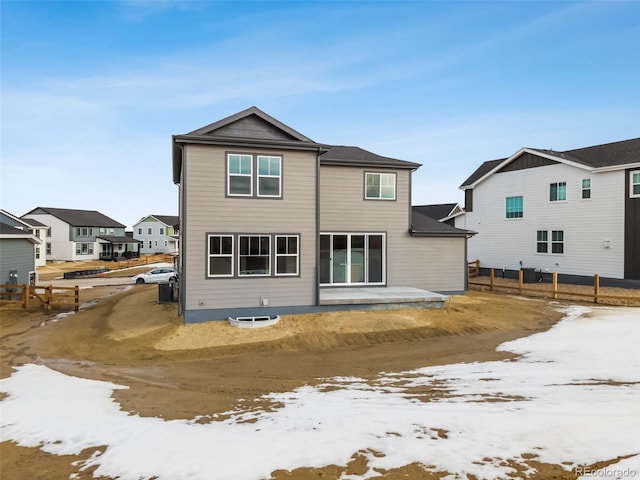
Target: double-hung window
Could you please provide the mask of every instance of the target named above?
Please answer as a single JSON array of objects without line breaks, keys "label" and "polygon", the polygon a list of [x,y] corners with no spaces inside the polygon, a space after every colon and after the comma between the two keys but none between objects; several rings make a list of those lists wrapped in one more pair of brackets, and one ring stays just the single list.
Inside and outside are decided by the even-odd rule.
[{"label": "double-hung window", "polygon": [[227,196],[282,198],[282,156],[272,155],[227,154]]},{"label": "double-hung window", "polygon": [[208,235],[208,277],[228,277],[233,276],[233,253],[234,239],[232,235]]},{"label": "double-hung window", "polygon": [[253,159],[252,155],[238,154],[229,154],[227,158],[227,170],[228,174],[227,183],[227,194],[230,196],[252,196],[253,192]]},{"label": "double-hung window", "polygon": [[298,275],[299,267],[299,249],[298,251],[299,238],[297,235],[283,236],[275,236],[276,248],[276,269],[275,274],[278,276],[284,276],[289,275],[293,276]]},{"label": "double-hung window", "polygon": [[566,201],[566,182],[557,182],[550,184],[549,196],[549,200],[553,202],[554,201]]},{"label": "double-hung window", "polygon": [[365,199],[388,200],[396,200],[396,173],[379,173],[365,172]]},{"label": "double-hung window", "polygon": [[537,231],[537,235],[536,250],[537,253],[548,253],[548,231],[544,230],[546,231]]},{"label": "double-hung window", "polygon": [[582,182],[582,199],[590,199],[591,197],[591,180],[589,179],[583,179]]},{"label": "double-hung window", "polygon": [[258,169],[257,181],[258,183],[258,197],[281,197],[281,166],[282,158],[278,156],[264,156],[260,155],[257,157]]},{"label": "double-hung window", "polygon": [[564,231],[552,231],[551,251],[556,254],[560,254],[564,253]]},{"label": "double-hung window", "polygon": [[505,218],[509,219],[518,218],[523,218],[523,196],[514,196],[510,197],[506,197],[505,206]]},{"label": "double-hung window", "polygon": [[640,197],[640,171],[630,171],[630,197]]},{"label": "double-hung window", "polygon": [[239,263],[238,272],[238,276],[269,276],[271,272],[271,268],[270,243],[271,237],[266,235],[239,235],[239,240],[238,263]]}]

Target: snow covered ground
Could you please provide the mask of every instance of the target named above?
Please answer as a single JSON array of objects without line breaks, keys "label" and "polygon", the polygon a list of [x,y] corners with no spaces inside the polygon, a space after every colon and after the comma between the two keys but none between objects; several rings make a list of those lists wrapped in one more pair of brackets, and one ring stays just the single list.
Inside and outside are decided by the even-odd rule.
[{"label": "snow covered ground", "polygon": [[[524,465],[531,453],[541,462],[565,465],[565,469],[585,473],[581,478],[640,478],[640,308],[571,307],[565,319],[549,331],[503,344],[498,349],[519,354],[518,360],[446,365],[399,373],[381,373],[375,381],[367,383],[357,378],[330,378],[317,387],[305,386],[284,394],[268,394],[267,399],[282,406],[267,411],[251,409],[228,412],[204,425],[193,419],[167,421],[123,412],[111,397],[112,391],[128,387],[67,376],[40,365],[23,365],[9,378],[1,380],[0,391],[9,394],[0,404],[1,438],[57,454],[76,454],[89,447],[107,446],[77,468],[99,465],[94,474],[125,479],[266,479],[273,470],[333,464],[346,465],[354,453],[361,452],[369,458],[369,472],[363,476],[343,475],[345,480],[376,477],[373,468],[391,469],[419,461],[430,470],[451,472],[447,478],[466,478],[467,472],[483,479],[507,478],[510,463]],[[632,456],[596,472],[584,468],[588,464],[627,455]]]}]

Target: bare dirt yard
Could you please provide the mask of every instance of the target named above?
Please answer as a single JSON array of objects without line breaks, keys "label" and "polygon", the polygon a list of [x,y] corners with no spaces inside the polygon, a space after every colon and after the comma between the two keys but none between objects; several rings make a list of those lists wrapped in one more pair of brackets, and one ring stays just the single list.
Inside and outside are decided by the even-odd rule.
[{"label": "bare dirt yard", "polygon": [[[494,350],[501,343],[550,328],[563,315],[554,308],[559,305],[544,299],[529,299],[501,294],[473,291],[464,296],[453,296],[444,309],[417,309],[382,311],[363,311],[286,316],[275,326],[256,330],[235,329],[225,322],[184,326],[178,318],[176,304],[158,304],[156,285],[141,286],[97,287],[82,292],[81,302],[90,306],[73,315],[57,317],[58,312],[28,311],[5,305],[0,308],[0,378],[11,376],[14,366],[30,363],[39,363],[66,374],[128,385],[129,389],[115,391],[114,396],[125,411],[168,419],[204,417],[202,421],[238,406],[244,398],[252,400],[270,392],[286,392],[302,385],[318,385],[323,377],[352,376],[370,379],[380,372],[404,371],[425,366],[507,358],[510,354]],[[0,477],[10,479],[40,479],[93,478],[91,469],[80,471],[72,462],[88,457],[89,451],[79,456],[54,456],[35,448],[20,447],[10,442],[1,442],[0,447]],[[339,478],[345,472],[357,472],[365,458],[355,456],[346,467],[331,466],[272,472],[273,479]],[[572,479],[576,476],[557,465],[541,465],[531,460],[538,472],[530,479]],[[384,473],[386,478],[439,478],[423,471],[415,464]]]}]

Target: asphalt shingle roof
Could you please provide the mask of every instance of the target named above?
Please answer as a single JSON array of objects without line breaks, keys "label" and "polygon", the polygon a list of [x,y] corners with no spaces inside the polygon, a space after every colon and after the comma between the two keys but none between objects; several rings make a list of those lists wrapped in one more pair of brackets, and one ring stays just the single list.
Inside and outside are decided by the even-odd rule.
[{"label": "asphalt shingle roof", "polygon": [[451,211],[456,207],[457,203],[447,203],[443,204],[438,204],[414,206],[412,206],[414,212],[418,212],[438,220],[448,217]]},{"label": "asphalt shingle roof", "polygon": [[[544,149],[528,148],[531,150],[550,155],[594,168],[624,165],[640,161],[640,138],[632,139],[564,151],[556,151],[548,149]],[[485,162],[462,183],[461,187],[469,186],[482,177],[506,159],[506,158],[494,160]]]},{"label": "asphalt shingle roof", "polygon": [[327,145],[328,151],[319,156],[321,165],[363,166],[382,167],[395,167],[413,169],[420,168],[420,164],[403,160],[381,156],[358,147],[352,146],[333,146]]},{"label": "asphalt shingle roof", "polygon": [[124,225],[116,221],[97,211],[41,207],[40,206],[24,215],[32,214],[35,210],[40,210],[56,217],[72,226],[99,227],[111,227],[124,228]]},{"label": "asphalt shingle roof", "polygon": [[439,236],[468,236],[473,235],[476,233],[471,231],[457,228],[445,223],[439,221],[418,211],[416,207],[412,207],[412,220],[411,231],[413,234],[417,234]]}]

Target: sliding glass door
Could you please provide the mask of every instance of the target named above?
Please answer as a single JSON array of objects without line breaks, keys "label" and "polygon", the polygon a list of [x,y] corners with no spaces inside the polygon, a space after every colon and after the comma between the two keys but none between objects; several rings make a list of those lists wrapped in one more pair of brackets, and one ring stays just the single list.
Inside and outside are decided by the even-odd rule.
[{"label": "sliding glass door", "polygon": [[354,285],[385,284],[385,235],[378,233],[326,233],[320,235],[320,285]]}]

